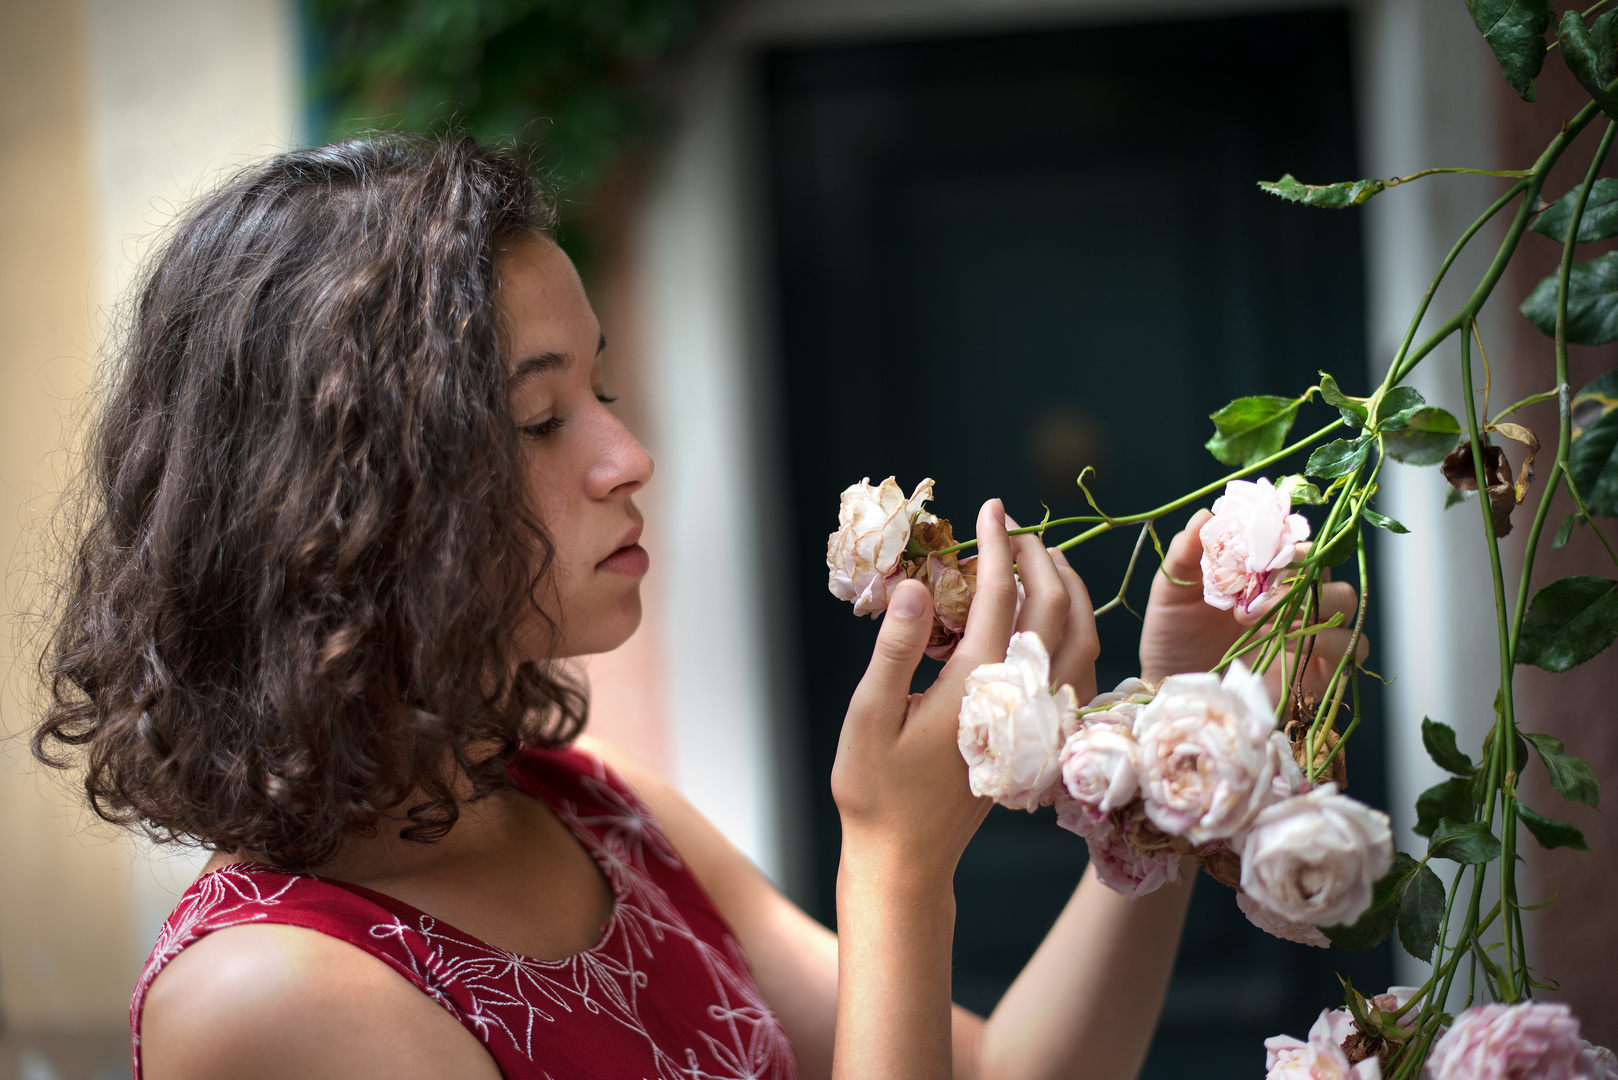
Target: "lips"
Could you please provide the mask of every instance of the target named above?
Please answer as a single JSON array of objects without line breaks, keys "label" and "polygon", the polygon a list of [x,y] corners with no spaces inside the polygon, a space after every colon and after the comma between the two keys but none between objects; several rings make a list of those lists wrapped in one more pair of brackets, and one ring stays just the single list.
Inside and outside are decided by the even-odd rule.
[{"label": "lips", "polygon": [[637,543],[643,531],[643,524],[637,523],[628,530],[615,550],[597,564],[597,569],[609,573],[632,577],[644,576],[649,567],[649,554]]}]

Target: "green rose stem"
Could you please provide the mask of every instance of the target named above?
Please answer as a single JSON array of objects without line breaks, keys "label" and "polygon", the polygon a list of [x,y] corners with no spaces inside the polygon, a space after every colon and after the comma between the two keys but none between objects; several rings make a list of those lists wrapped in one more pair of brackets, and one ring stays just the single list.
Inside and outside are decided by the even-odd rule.
[{"label": "green rose stem", "polygon": [[[1567,122],[1541,155],[1526,178],[1517,184],[1478,219],[1462,237],[1445,261],[1433,284],[1434,289],[1464,245],[1488,219],[1519,193],[1522,197],[1517,212],[1491,264],[1465,304],[1408,356],[1403,347],[1390,367],[1381,389],[1385,391],[1400,382],[1430,352],[1457,330],[1465,326],[1481,309],[1501,277],[1534,213],[1534,203],[1555,162],[1600,111],[1593,100]],[[1415,322],[1425,310],[1425,299]]]},{"label": "green rose stem", "polygon": [[[1492,825],[1494,794],[1503,787],[1504,778],[1519,769],[1515,757],[1516,732],[1512,682],[1513,671],[1511,631],[1497,536],[1494,529],[1483,456],[1482,434],[1478,422],[1471,367],[1470,336],[1461,334],[1461,372],[1468,432],[1480,496],[1478,500],[1489,555],[1496,607],[1501,682],[1495,740],[1502,769],[1495,770],[1496,754],[1491,750],[1491,773],[1481,820]],[[1503,999],[1510,1004],[1520,997],[1519,977],[1523,961],[1522,942],[1516,935],[1510,908],[1514,907],[1515,808],[1511,800],[1502,798],[1501,896],[1508,910],[1502,924],[1505,953]],[[1565,307],[1565,298],[1558,305]]]},{"label": "green rose stem", "polygon": [[[1151,522],[1219,490],[1229,481],[1250,475],[1282,460],[1317,442],[1342,425],[1343,421],[1339,418],[1317,431],[1269,456],[1233,472],[1222,478],[1153,510],[1126,516],[1087,516],[1058,519],[1038,525],[1008,531],[1008,535],[1040,533],[1056,525],[1085,522],[1099,522],[1090,529],[1056,545],[1058,549],[1064,551],[1121,526],[1141,524]],[[940,555],[950,554],[977,545],[974,537],[933,553]]]}]

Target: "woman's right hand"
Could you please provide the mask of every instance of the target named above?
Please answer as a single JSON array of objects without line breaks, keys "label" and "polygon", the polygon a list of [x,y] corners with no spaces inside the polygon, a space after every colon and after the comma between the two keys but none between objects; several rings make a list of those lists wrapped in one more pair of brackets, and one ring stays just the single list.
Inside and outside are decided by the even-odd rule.
[{"label": "woman's right hand", "polygon": [[[1013,630],[1035,630],[1053,655],[1052,678],[1084,692],[1094,686],[1095,632],[1087,595],[1076,574],[1032,536],[1007,537],[1005,514],[998,500],[986,503],[978,515],[977,589],[961,643],[932,686],[920,694],[910,694],[911,681],[932,629],[930,592],[917,581],[902,582],[891,596],[869,667],[853,695],[841,732],[831,783],[844,830],[837,889],[839,982],[833,1071],[835,1077],[944,1078],[951,1074],[950,967],[954,912],[952,877],[962,852],[990,807],[989,800],[972,796],[957,741],[958,719],[967,675],[980,664],[1002,662]],[[1027,594],[1019,615],[1014,558]]]},{"label": "woman's right hand", "polygon": [[[1094,663],[1098,650],[1090,601],[1082,582],[1059,553],[1048,552],[1034,534],[1008,537],[1006,517],[998,499],[983,505],[977,520],[977,588],[962,641],[935,681],[923,694],[910,694],[911,681],[931,632],[933,611],[929,592],[920,582],[902,582],[891,597],[867,671],[855,691],[843,724],[831,784],[842,819],[845,849],[852,843],[902,855],[910,871],[948,882],[957,859],[988,810],[989,802],[969,794],[966,765],[957,746],[958,719],[967,675],[980,664],[1003,662],[1012,631],[1036,631],[1052,655],[1052,682],[1073,684],[1082,701],[1094,696]],[[1014,559],[1027,595],[1020,614]]]}]

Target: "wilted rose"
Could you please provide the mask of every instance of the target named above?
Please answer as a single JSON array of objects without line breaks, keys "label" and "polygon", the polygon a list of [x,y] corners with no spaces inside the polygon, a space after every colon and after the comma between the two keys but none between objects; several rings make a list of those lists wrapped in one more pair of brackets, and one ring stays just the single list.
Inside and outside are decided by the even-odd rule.
[{"label": "wilted rose", "polygon": [[1394,857],[1388,816],[1337,792],[1335,785],[1327,783],[1307,793],[1268,806],[1255,817],[1242,845],[1242,890],[1255,902],[1285,919],[1317,926],[1351,924],[1370,906],[1374,884],[1388,871]]},{"label": "wilted rose", "polygon": [[827,550],[828,588],[836,598],[853,602],[855,615],[875,615],[885,610],[891,589],[906,576],[900,562],[911,537],[912,525],[932,493],[933,480],[924,478],[907,500],[892,476],[872,488],[867,477],[841,494],[838,530],[829,536]]},{"label": "wilted rose", "polygon": [[1323,1010],[1310,1030],[1307,1042],[1283,1034],[1265,1040],[1267,1070],[1265,1080],[1381,1080],[1382,1071],[1377,1058],[1371,1057],[1351,1065],[1342,1045],[1355,1031],[1351,1015],[1345,1010]]},{"label": "wilted rose", "polygon": [[942,556],[930,552],[925,559],[919,559],[907,564],[909,575],[927,586],[932,595],[934,610],[934,623],[925,653],[933,659],[948,660],[964,634],[967,618],[976,590],[975,558],[957,560],[954,554]]},{"label": "wilted rose", "polygon": [[1091,865],[1095,868],[1098,879],[1112,890],[1132,899],[1149,894],[1166,884],[1178,884],[1181,880],[1181,858],[1169,851],[1145,852],[1133,846],[1118,832],[1086,838]]},{"label": "wilted rose", "polygon": [[1297,922],[1280,917],[1238,890],[1236,897],[1238,907],[1252,924],[1275,937],[1301,944],[1323,948],[1329,948],[1332,942],[1313,924]]},{"label": "wilted rose", "polygon": [[1303,781],[1283,736],[1273,730],[1273,713],[1261,679],[1236,660],[1223,678],[1206,673],[1171,676],[1163,681],[1155,698],[1138,715],[1134,731],[1140,748],[1139,778],[1147,816],[1161,829],[1198,845],[1238,835],[1267,803],[1298,790]]},{"label": "wilted rose", "polygon": [[1435,1043],[1423,1075],[1431,1080],[1594,1080],[1601,1073],[1589,1071],[1600,1065],[1597,1055],[1584,1052],[1595,1049],[1581,1036],[1579,1022],[1564,1004],[1528,1002],[1513,1005],[1489,1004],[1466,1009]]},{"label": "wilted rose", "polygon": [[980,665],[969,674],[959,717],[958,746],[969,767],[969,781],[972,794],[990,797],[1002,805],[1030,811],[1051,800],[1060,779],[1060,750],[1066,736],[1076,728],[1078,704],[1072,686],[1065,685],[1053,692],[1050,686],[1050,658],[1037,633],[1025,632],[1012,635],[1004,663]]},{"label": "wilted rose", "polygon": [[1276,489],[1266,478],[1254,482],[1235,480],[1226,485],[1225,494],[1213,502],[1213,517],[1204,524],[1199,534],[1203,549],[1201,561],[1205,602],[1222,610],[1234,610],[1237,621],[1247,626],[1259,621],[1287,590],[1286,570],[1297,557],[1297,545],[1309,538],[1309,525],[1303,516],[1291,513],[1290,494]]}]

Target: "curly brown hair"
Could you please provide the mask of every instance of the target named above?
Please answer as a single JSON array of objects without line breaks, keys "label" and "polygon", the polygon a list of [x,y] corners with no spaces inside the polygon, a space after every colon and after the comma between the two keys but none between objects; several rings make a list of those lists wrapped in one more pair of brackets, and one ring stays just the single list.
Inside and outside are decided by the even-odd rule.
[{"label": "curly brown hair", "polygon": [[36,758],[60,769],[83,764],[85,793],[102,819],[143,828],[153,837],[254,854],[291,869],[326,861],[348,834],[374,835],[383,814],[405,810],[404,838],[429,842],[451,828],[463,803],[507,786],[505,768],[519,743],[553,745],[572,739],[584,725],[585,698],[554,666],[516,655],[515,628],[545,615],[538,602],[554,549],[523,498],[496,305],[495,255],[507,242],[552,228],[555,215],[541,187],[516,153],[461,141],[378,136],[284,154],[245,170],[188,210],[148,267],[91,437],[79,517],[57,616],[40,666],[49,694],[32,742]]}]

